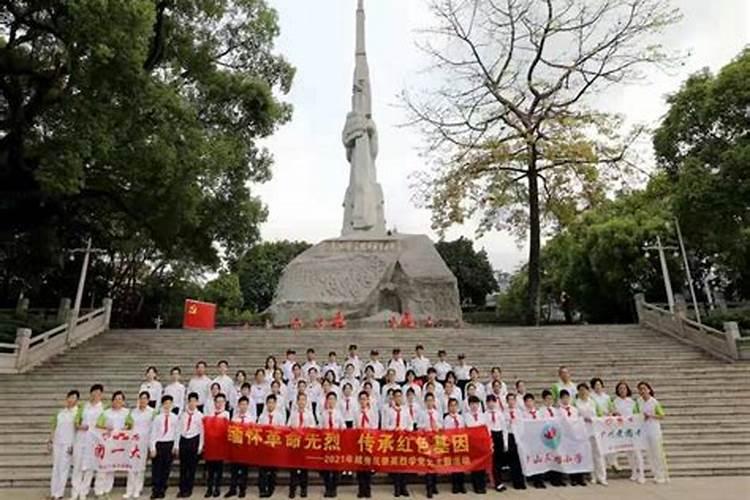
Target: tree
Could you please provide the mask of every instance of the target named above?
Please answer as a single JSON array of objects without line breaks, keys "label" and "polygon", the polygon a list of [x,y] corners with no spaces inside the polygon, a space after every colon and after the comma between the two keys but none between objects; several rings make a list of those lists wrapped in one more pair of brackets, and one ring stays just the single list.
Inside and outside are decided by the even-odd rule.
[{"label": "tree", "polygon": [[240,309],[243,305],[243,297],[239,279],[237,275],[233,273],[221,272],[218,277],[208,282],[203,289],[202,295],[204,300],[215,303],[221,308],[234,309]]},{"label": "tree", "polygon": [[14,270],[2,275],[5,294],[17,293],[19,287],[38,289],[48,275],[57,273],[64,248],[77,247],[89,236],[108,252],[100,261],[107,264],[106,277],[121,306],[142,304],[137,287],[165,269],[188,264],[195,268],[216,269],[221,262],[220,249],[227,258],[243,254],[259,237],[258,226],[266,217],[266,209],[250,190],[251,183],[269,180],[272,157],[256,143],[290,118],[291,108],[276,97],[290,89],[294,69],[272,49],[279,31],[276,14],[264,0],[209,0],[198,2],[178,2],[170,0],[77,0],[18,0],[0,6],[0,268]]},{"label": "tree", "polygon": [[451,242],[441,241],[434,246],[451,271],[457,278],[460,297],[462,304],[469,303],[478,306],[484,306],[488,295],[498,290],[498,285],[495,279],[493,270],[485,250],[475,251],[472,241],[462,237]]},{"label": "tree", "polygon": [[509,228],[529,238],[527,323],[539,322],[540,258],[542,224],[570,221],[577,212],[602,200],[608,187],[630,166],[626,154],[641,129],[624,134],[621,118],[593,111],[589,106],[591,96],[608,87],[638,78],[646,66],[670,61],[656,39],[656,34],[679,19],[678,12],[670,7],[668,0],[502,0],[432,0],[431,6],[438,24],[428,31],[424,48],[434,61],[430,76],[443,84],[429,87],[423,98],[403,95],[413,123],[424,131],[436,164],[435,170],[422,173],[420,199],[432,211],[434,227],[442,229],[476,215],[480,216],[480,231]]},{"label": "tree", "polygon": [[264,242],[255,245],[238,260],[232,264],[232,268],[239,278],[245,305],[255,312],[261,312],[270,306],[278,283],[284,269],[295,257],[311,247],[309,243],[301,241],[292,242],[284,240],[275,242]]},{"label": "tree", "polygon": [[731,290],[740,297],[750,296],[750,49],[744,49],[737,58],[714,75],[706,70],[691,76],[676,93],[668,97],[669,110],[654,135],[654,147],[658,164],[673,184],[673,209],[680,222],[697,268],[704,276],[714,265],[727,279]]}]

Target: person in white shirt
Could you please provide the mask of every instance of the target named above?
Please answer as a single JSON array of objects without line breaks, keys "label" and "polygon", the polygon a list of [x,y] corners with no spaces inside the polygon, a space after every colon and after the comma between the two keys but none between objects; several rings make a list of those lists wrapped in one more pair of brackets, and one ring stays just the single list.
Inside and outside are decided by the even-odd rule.
[{"label": "person in white shirt", "polygon": [[446,361],[447,355],[446,351],[441,349],[437,352],[438,360],[433,366],[435,368],[437,380],[441,383],[444,383],[446,379],[448,373],[452,371],[452,366]]},{"label": "person in white shirt", "polygon": [[329,372],[333,372],[336,381],[337,380],[341,379],[343,375],[342,371],[342,367],[337,362],[337,356],[335,351],[330,351],[328,354],[328,361],[323,365],[322,372],[324,376]]},{"label": "person in white shirt", "polygon": [[[112,398],[112,406],[101,413],[96,424],[97,429],[109,431],[118,431],[127,430],[132,427],[132,421],[130,418],[130,412],[125,406],[125,394],[121,391],[114,391]],[[110,494],[114,485],[115,471],[103,471],[99,470],[97,474],[94,490],[95,496],[100,497]]]},{"label": "person in white shirt", "polygon": [[[554,406],[554,399],[550,390],[546,389],[541,392],[543,403],[539,410],[542,420],[552,420],[559,416],[559,409]],[[546,476],[552,486],[564,486],[564,478],[563,474],[557,471],[548,471]]]},{"label": "person in white shirt", "polygon": [[177,455],[179,447],[179,423],[178,416],[172,413],[172,397],[165,394],[162,398],[162,405],[160,413],[155,416],[151,426],[150,445],[150,455],[152,459],[152,493],[151,498],[165,498],[169,478],[174,457]]},{"label": "person in white shirt", "polygon": [[[534,394],[526,393],[523,397],[524,410],[523,414],[523,418],[529,420],[544,420],[543,413],[536,407]],[[544,481],[544,474],[535,474],[526,478],[527,482],[531,482],[534,487],[538,489],[542,489],[546,488]]]},{"label": "person in white shirt", "polygon": [[423,345],[419,344],[415,348],[415,356],[411,359],[410,364],[411,369],[415,372],[416,376],[424,383],[427,377],[427,371],[431,365],[429,359],[424,356],[424,349]]},{"label": "person in white shirt", "polygon": [[348,353],[344,365],[350,363],[354,365],[355,369],[355,374],[357,377],[361,376],[363,369],[362,361],[360,359],[358,355],[358,346],[355,344],[350,344],[348,347]]},{"label": "person in white shirt", "polygon": [[506,400],[505,419],[507,434],[507,443],[506,450],[507,464],[510,468],[512,484],[514,489],[527,489],[521,465],[515,437],[515,431],[521,423],[522,413],[517,406],[517,401],[515,393],[507,393]]},{"label": "person in white shirt", "polygon": [[[611,401],[611,410],[612,414],[618,416],[629,417],[639,412],[638,406],[632,397],[632,392],[628,384],[624,381],[620,381],[615,388],[616,397]],[[631,471],[630,480],[643,484],[645,483],[644,465],[642,451],[637,449],[627,454],[628,463]]]},{"label": "person in white shirt", "polygon": [[104,409],[102,398],[104,390],[102,384],[93,384],[90,389],[89,401],[79,406],[75,421],[76,431],[73,453],[72,499],[85,499],[88,495],[94,475],[97,470],[97,460],[94,454],[95,438],[94,434],[97,420]]},{"label": "person in white shirt", "polygon": [[[206,476],[207,490],[204,498],[214,497],[218,497],[222,494],[220,490],[223,477],[223,470],[224,462],[220,460],[206,460]],[[214,418],[230,420],[230,415],[226,408],[226,396],[221,393],[214,397],[213,412],[204,414],[204,418]]]},{"label": "person in white shirt", "polygon": [[163,388],[158,379],[158,372],[157,368],[153,366],[149,366],[145,373],[145,381],[140,385],[139,393],[145,391],[149,393],[150,400],[148,405],[155,409],[158,405],[161,399]]},{"label": "person in white shirt", "polygon": [[427,379],[424,385],[426,388],[429,384],[433,384],[433,392],[438,400],[444,393],[443,383],[438,380],[438,373],[435,367],[430,367],[427,372]]},{"label": "person in white shirt", "polygon": [[491,391],[487,394],[487,398],[490,395],[494,395],[501,411],[504,411],[505,402],[507,397],[507,390],[508,389],[504,390],[504,383],[498,380],[494,380],[492,383]]},{"label": "person in white shirt", "polygon": [[[459,400],[455,398],[450,398],[447,403],[448,413],[444,418],[443,425],[446,430],[460,429],[465,427],[464,421],[459,412]],[[451,473],[452,494],[463,494],[467,493],[464,482],[465,478],[463,472]]]},{"label": "person in white shirt", "polygon": [[462,409],[462,413],[468,412],[469,406],[469,400],[471,397],[475,397],[479,400],[480,404],[481,410],[484,411],[484,403],[485,397],[479,394],[478,389],[483,386],[480,384],[474,384],[473,382],[469,382],[465,387],[466,392],[463,403]]},{"label": "person in white shirt", "polygon": [[[245,497],[248,483],[248,466],[244,464],[231,462],[230,467],[231,474],[230,483],[229,491],[225,494],[225,498],[236,496]],[[249,399],[245,396],[241,396],[238,401],[238,406],[231,419],[231,423],[242,425],[250,424],[256,422],[257,418],[251,414],[250,407],[251,407]]]},{"label": "person in white shirt", "polygon": [[401,350],[395,347],[392,352],[392,357],[387,366],[387,370],[394,370],[395,374],[395,382],[399,384],[403,384],[406,379],[406,363],[402,357]]},{"label": "person in white shirt", "polygon": [[276,406],[283,415],[285,420],[287,418],[288,414],[289,407],[285,393],[281,391],[286,391],[286,387],[282,385],[280,381],[274,380],[270,386],[270,391],[269,396],[273,394],[276,399]]},{"label": "person in white shirt", "polygon": [[406,381],[402,388],[402,390],[406,392],[410,389],[415,393],[415,396],[420,407],[421,407],[422,396],[422,392],[421,379],[418,380],[416,373],[413,369],[409,368],[406,373]]},{"label": "person in white shirt", "polygon": [[258,416],[262,414],[265,401],[270,391],[270,387],[265,378],[265,373],[263,369],[258,369],[255,373],[254,380],[250,388],[250,404],[254,409],[254,415]]},{"label": "person in white shirt", "polygon": [[658,484],[663,484],[669,482],[668,468],[664,451],[661,425],[660,421],[665,417],[664,409],[654,396],[654,391],[649,383],[641,381],[637,386],[640,397],[638,403],[639,409],[644,418],[643,428],[643,432],[646,443],[646,450],[648,461],[654,476],[654,481]]},{"label": "person in white shirt", "polygon": [[401,388],[400,384],[396,380],[396,373],[395,369],[389,368],[386,373],[384,385],[381,388],[381,394],[384,399],[389,390],[390,391]]},{"label": "person in white shirt", "polygon": [[[337,396],[335,392],[328,392],[325,399],[325,402],[320,421],[320,428],[328,430],[333,430],[345,428],[344,420],[338,408]],[[337,496],[338,483],[339,479],[339,471],[334,471],[326,470],[321,472],[324,484],[324,498],[333,498]]]},{"label": "person in white shirt", "polygon": [[[504,402],[508,392],[506,383],[502,379],[502,370],[498,365],[491,368],[489,383],[488,381],[485,387],[485,395],[493,394],[497,397],[500,408],[504,407]],[[499,388],[495,389],[495,382],[499,382]]]},{"label": "person in white shirt", "polygon": [[525,411],[525,406],[523,405],[523,401],[526,394],[525,382],[520,379],[515,381],[515,389],[516,399],[519,403],[518,408],[523,414]]},{"label": "person in white shirt", "polygon": [[[296,398],[294,408],[289,417],[287,425],[292,428],[312,428],[316,427],[315,417],[309,407],[306,394],[303,392],[298,392]],[[309,476],[307,469],[292,469],[290,472],[289,497],[293,499],[299,486],[301,496],[306,498],[307,494]]]},{"label": "person in white shirt", "polygon": [[197,408],[198,398],[197,393],[189,393],[187,408],[180,415],[179,457],[180,461],[179,468],[179,491],[178,498],[188,498],[192,495],[199,456],[202,452],[204,444],[203,415]]},{"label": "person in white shirt", "polygon": [[[383,429],[397,431],[411,431],[414,427],[408,412],[403,404],[403,394],[400,388],[392,390],[392,405],[386,408],[384,414],[384,422]],[[391,473],[394,489],[394,496],[410,496],[406,486],[406,474],[400,473]]]},{"label": "person in white shirt", "polygon": [[72,390],[67,393],[64,407],[56,413],[52,420],[52,427],[47,444],[48,452],[52,454],[53,464],[50,486],[50,495],[53,500],[58,500],[64,497],[65,489],[71,470],[74,440],[76,431],[75,423],[80,395],[77,390]]},{"label": "person in white shirt", "polygon": [[[257,423],[261,425],[277,426],[281,426],[285,424],[286,418],[285,412],[278,403],[277,398],[275,394],[269,394],[266,398],[263,411],[258,418]],[[258,481],[259,495],[262,498],[269,498],[273,496],[276,486],[276,480],[277,472],[275,468],[265,467],[259,468],[259,477]]]},{"label": "person in white shirt", "polygon": [[560,397],[560,393],[563,389],[566,390],[571,398],[575,398],[577,390],[576,385],[571,379],[570,370],[565,366],[559,366],[558,372],[559,380],[552,387],[551,392],[556,403],[559,403]]},{"label": "person in white shirt", "polygon": [[470,372],[473,367],[467,363],[466,363],[465,359],[466,357],[464,353],[460,353],[457,357],[458,362],[453,368],[453,372],[457,379],[457,384],[459,388],[463,391],[466,385],[470,379]]},{"label": "person in white shirt", "polygon": [[[419,419],[417,423],[417,429],[423,431],[436,432],[443,428],[441,411],[437,408],[435,394],[426,392],[424,400],[425,406],[424,411],[420,413]],[[427,498],[431,498],[438,494],[437,485],[437,474],[430,473],[425,475],[425,485]]]},{"label": "person in white shirt", "polygon": [[[462,395],[461,389],[456,386],[451,377],[448,377],[445,383],[444,388],[444,393],[442,399],[442,407],[448,409],[448,403],[450,399],[455,399],[459,402],[463,400]],[[459,405],[459,412],[461,409]]]},{"label": "person in white shirt", "polygon": [[302,369],[303,373],[308,375],[308,381],[309,379],[310,370],[314,368],[316,370],[316,374],[320,374],[320,366],[316,359],[316,353],[314,348],[308,348],[306,352],[306,362],[302,365]]},{"label": "person in white shirt", "polygon": [[199,397],[198,410],[202,412],[205,411],[204,405],[210,397],[210,387],[212,380],[206,374],[207,365],[206,362],[201,360],[196,363],[194,376],[189,381],[186,391],[188,393],[196,393]]},{"label": "person in white shirt", "polygon": [[278,368],[277,359],[272,355],[267,356],[263,369],[266,379],[266,381],[269,385],[273,379],[274,371]]},{"label": "person in white shirt", "polygon": [[163,394],[172,396],[173,400],[172,412],[178,415],[184,406],[184,401],[186,390],[185,386],[181,382],[181,367],[175,366],[170,371],[171,383],[164,387]]},{"label": "person in white shirt", "polygon": [[297,364],[296,359],[296,351],[292,349],[288,349],[286,352],[286,358],[282,366],[282,370],[284,374],[284,379],[287,383],[294,380],[293,373],[293,365]]},{"label": "person in white shirt", "polygon": [[122,498],[129,499],[139,498],[142,492],[144,486],[145,472],[148,455],[148,448],[150,444],[150,439],[151,425],[156,411],[148,405],[150,397],[149,393],[144,391],[139,394],[137,406],[130,411],[130,419],[132,423],[133,438],[137,437],[139,445],[137,459],[132,468],[127,475],[126,493]]},{"label": "person in white shirt", "polygon": [[378,382],[382,382],[385,376],[385,367],[379,359],[379,350],[371,350],[370,354],[370,358],[365,365],[365,370],[369,367],[371,367],[373,371],[373,376]]},{"label": "person in white shirt", "polygon": [[[597,404],[604,415],[610,415],[612,411],[612,399],[604,390],[605,387],[602,379],[598,377],[593,377],[590,382],[591,393],[590,396]],[[617,459],[617,454],[612,453],[605,456],[606,466],[612,468],[615,472],[619,472],[620,468]]]},{"label": "person in white shirt", "polygon": [[476,367],[472,367],[469,373],[470,377],[468,384],[473,384],[476,388],[476,395],[483,404],[487,394],[485,389],[485,385],[481,382],[480,377],[480,372]]},{"label": "person in white shirt", "polygon": [[[481,427],[487,430],[487,424],[486,415],[483,410],[482,401],[476,396],[470,396],[468,399],[469,409],[464,415],[464,423],[466,428]],[[487,478],[485,470],[482,469],[478,470],[474,470],[470,472],[470,479],[472,484],[472,488],[475,494],[480,495],[486,494],[487,486]]]},{"label": "person in white shirt", "polygon": [[344,383],[342,393],[339,403],[339,409],[345,424],[345,428],[354,428],[354,418],[356,410],[356,401],[354,395],[354,389],[350,383]]},{"label": "person in white shirt", "polygon": [[[228,375],[229,369],[229,364],[227,360],[222,359],[217,363],[218,375],[213,379],[212,383],[218,383],[221,388],[220,392],[227,396],[230,407],[227,409],[231,412],[232,409],[231,404],[230,395],[235,387],[233,378]],[[207,397],[200,403],[205,404],[212,397]],[[203,411],[199,407],[199,411]]]},{"label": "person in white shirt", "polygon": [[606,474],[606,468],[604,455],[601,452],[600,442],[594,430],[593,421],[594,418],[603,416],[604,413],[595,400],[590,395],[589,385],[581,382],[577,387],[577,396],[575,401],[575,405],[579,412],[580,417],[584,420],[586,427],[592,452],[593,466],[592,479],[595,484],[598,483],[604,486],[608,485]]},{"label": "person in white shirt", "polygon": [[[368,394],[364,391],[361,391],[358,396],[358,406],[355,411],[354,426],[359,429],[374,430],[378,430],[378,414],[376,409],[372,407]],[[357,498],[371,498],[371,485],[372,471],[359,471],[357,474],[358,489]]]},{"label": "person in white shirt", "polygon": [[502,409],[495,395],[489,394],[486,401],[487,407],[486,420],[493,444],[492,469],[492,477],[495,490],[502,493],[506,488],[502,481],[502,468],[505,463],[505,455],[506,451],[505,440],[505,421]]},{"label": "person in white shirt", "polygon": [[[559,414],[566,419],[575,420],[579,418],[579,412],[571,403],[571,396],[567,389],[559,389]],[[586,482],[583,473],[577,473],[575,474],[569,474],[570,483],[574,486],[586,486]]]},{"label": "person in white shirt", "polygon": [[422,410],[420,401],[417,397],[417,393],[411,387],[405,390],[406,398],[405,406],[410,418],[412,422],[412,430],[417,430],[417,421]]},{"label": "person in white shirt", "polygon": [[[357,377],[355,373],[355,366],[351,363],[347,363],[344,368],[344,372],[343,376],[340,380],[341,387],[348,383],[352,386],[353,392],[355,395],[360,391],[361,383]],[[364,371],[367,373],[367,370]],[[372,381],[372,375],[371,378]]]}]

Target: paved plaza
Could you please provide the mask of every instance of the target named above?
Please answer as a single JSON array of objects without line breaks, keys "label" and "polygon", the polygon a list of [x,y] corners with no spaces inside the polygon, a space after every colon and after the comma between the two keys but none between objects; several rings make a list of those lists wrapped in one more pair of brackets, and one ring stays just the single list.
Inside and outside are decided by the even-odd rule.
[{"label": "paved plaza", "polygon": [[[746,476],[724,477],[676,478],[667,485],[658,485],[651,483],[644,485],[636,485],[627,480],[612,480],[608,487],[590,485],[585,488],[576,487],[552,488],[541,490],[530,489],[523,491],[510,490],[503,493],[489,493],[482,498],[491,499],[586,500],[750,500],[750,477]],[[0,493],[0,500],[36,500],[48,498],[48,490],[34,489],[2,489]],[[374,499],[392,499],[391,489],[386,485],[374,486]],[[356,486],[345,486],[340,488],[338,498],[347,500],[356,498]],[[454,495],[443,493],[434,498],[441,499],[472,499],[476,497],[470,493],[466,495]],[[425,497],[423,489],[418,485],[410,486],[411,498],[421,499]],[[322,499],[322,486],[313,485],[310,489],[309,499]],[[273,498],[286,498],[286,487],[281,487]],[[116,500],[122,497],[123,489],[117,488],[110,499]],[[203,490],[198,488],[192,498],[197,499],[203,498]],[[257,491],[251,490],[246,498],[252,499],[258,498]],[[166,499],[176,498],[176,488],[172,488]],[[443,490],[447,490],[450,485],[442,484]],[[140,498],[149,498],[145,495]]]}]

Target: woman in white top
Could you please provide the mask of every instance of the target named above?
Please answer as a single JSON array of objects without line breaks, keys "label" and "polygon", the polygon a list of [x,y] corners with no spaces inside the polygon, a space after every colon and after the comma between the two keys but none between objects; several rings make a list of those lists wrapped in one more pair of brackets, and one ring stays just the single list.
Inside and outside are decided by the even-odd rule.
[{"label": "woman in white top", "polygon": [[[632,392],[626,381],[620,381],[616,386],[615,390],[616,396],[610,401],[610,414],[618,416],[629,417],[638,413],[638,406],[632,398]],[[630,481],[635,481],[641,484],[645,483],[643,458],[641,449],[637,449],[627,453],[628,464],[631,471]]]},{"label": "woman in white top", "polygon": [[592,478],[594,483],[598,483],[605,486],[608,484],[606,476],[606,468],[599,441],[594,431],[593,420],[596,417],[601,417],[603,413],[598,404],[590,395],[589,385],[582,383],[577,385],[577,396],[575,401],[575,405],[579,412],[580,417],[584,419],[592,452],[593,466]]},{"label": "woman in white top", "polygon": [[123,498],[138,498],[141,494],[144,484],[145,472],[148,455],[148,449],[150,442],[150,436],[151,426],[154,415],[154,409],[148,405],[150,395],[144,391],[139,394],[137,407],[130,411],[130,418],[132,422],[132,428],[134,435],[138,436],[138,455],[132,469],[128,472],[127,479],[126,492]]},{"label": "woman in white top", "polygon": [[266,358],[264,368],[264,374],[267,382],[270,386],[271,381],[273,380],[274,372],[278,367],[276,358],[272,354]]},{"label": "woman in white top", "polygon": [[102,384],[93,384],[90,390],[90,400],[78,406],[78,412],[76,416],[76,433],[73,456],[72,498],[86,498],[89,492],[92,480],[97,469],[97,460],[93,453],[95,442],[95,429],[97,420],[105,408],[102,401],[103,389]]},{"label": "woman in white top", "polygon": [[659,402],[655,399],[653,390],[649,383],[641,381],[638,385],[638,390],[640,398],[638,402],[638,407],[644,418],[643,431],[648,459],[656,483],[661,484],[665,483],[669,481],[667,464],[663,446],[663,439],[660,421],[664,418],[665,414],[663,408]]},{"label": "woman in white top", "polygon": [[406,383],[403,388],[403,391],[407,391],[411,387],[414,391],[417,399],[422,400],[422,387],[420,382],[417,377],[415,370],[409,369],[406,373]]},{"label": "woman in white top", "polygon": [[149,366],[145,373],[145,381],[140,385],[139,393],[145,391],[149,393],[149,406],[156,408],[160,403],[163,390],[162,384],[158,380],[158,372],[157,368],[153,366]]},{"label": "woman in white top", "polygon": [[[231,409],[236,408],[240,397],[241,397],[241,389],[243,384],[247,382],[247,374],[245,370],[237,370],[234,380],[234,385],[233,389],[232,394],[225,394],[226,401]],[[214,406],[215,409],[215,403]]]},{"label": "woman in white top", "polygon": [[[597,404],[602,412],[603,416],[611,415],[611,398],[604,390],[604,384],[601,378],[597,377],[591,378],[590,385],[591,391],[590,396]],[[616,454],[608,454],[605,458],[606,465],[616,471],[619,471]]]},{"label": "woman in white top", "polygon": [[52,421],[52,429],[47,443],[48,451],[52,453],[53,465],[50,488],[52,500],[58,500],[64,497],[65,488],[71,470],[73,447],[75,436],[75,421],[78,411],[79,391],[73,390],[67,393],[64,408],[57,412]]},{"label": "woman in white top", "polygon": [[[98,418],[96,427],[110,432],[131,429],[133,424],[129,409],[125,407],[125,394],[121,391],[115,391],[112,397],[112,404],[111,408],[104,410]],[[104,472],[100,470],[97,475],[95,483],[95,495],[99,497],[110,494],[114,485],[115,471],[109,471]]]},{"label": "woman in white top", "polygon": [[250,403],[253,408],[255,416],[259,416],[262,413],[266,398],[270,389],[265,377],[265,372],[262,368],[255,371],[255,377],[250,389]]},{"label": "woman in white top", "polygon": [[221,394],[221,385],[217,382],[212,382],[209,391],[209,396],[206,400],[203,413],[206,415],[213,415],[215,408],[215,397],[219,394]]}]

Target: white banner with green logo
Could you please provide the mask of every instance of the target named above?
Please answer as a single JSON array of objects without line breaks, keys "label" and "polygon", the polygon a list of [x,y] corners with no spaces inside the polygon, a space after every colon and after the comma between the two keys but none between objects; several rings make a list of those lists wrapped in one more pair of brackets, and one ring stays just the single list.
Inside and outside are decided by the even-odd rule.
[{"label": "white banner with green logo", "polygon": [[587,430],[585,424],[582,419],[569,420],[562,417],[558,417],[548,420],[525,420],[515,427],[514,431],[520,460],[525,477],[552,471],[556,471],[568,474],[588,472],[592,471],[592,453]]}]

